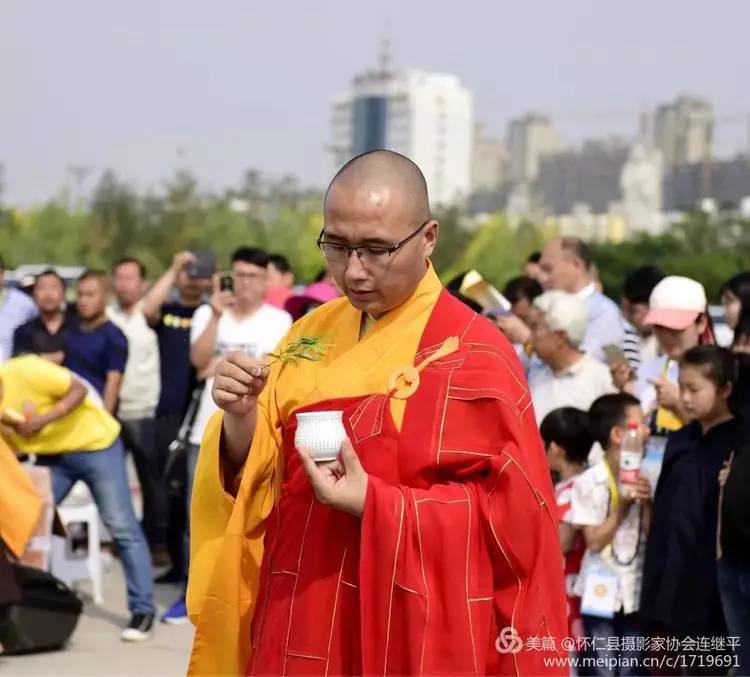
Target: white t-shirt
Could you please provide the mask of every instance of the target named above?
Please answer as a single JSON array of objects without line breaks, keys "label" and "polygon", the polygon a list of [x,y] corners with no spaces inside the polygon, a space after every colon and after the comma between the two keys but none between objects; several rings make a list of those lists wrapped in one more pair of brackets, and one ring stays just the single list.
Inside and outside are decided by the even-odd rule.
[{"label": "white t-shirt", "polygon": [[147,322],[139,303],[130,313],[126,313],[117,303],[108,307],[107,312],[108,317],[126,336],[128,343],[128,358],[119,395],[118,416],[123,420],[135,420],[153,417],[158,403],[161,385],[159,348],[157,335]]},{"label": "white t-shirt", "polygon": [[615,392],[609,368],[586,354],[579,361],[561,373],[555,373],[548,365],[541,363],[531,370],[528,376],[537,422],[541,423],[546,415],[557,408],[571,406],[587,411],[598,397]]},{"label": "white t-shirt", "polygon": [[[218,322],[215,351],[215,355],[224,355],[234,351],[241,351],[255,358],[259,358],[273,351],[292,325],[291,315],[264,303],[253,315],[239,320],[228,312],[224,312]],[[217,409],[211,395],[213,376],[206,381],[190,438],[190,444],[200,445],[207,421]],[[192,345],[199,339],[211,319],[212,309],[208,304],[198,307],[192,319],[190,341]]]},{"label": "white t-shirt", "polygon": [[[598,553],[587,548],[582,561],[581,568],[574,590],[575,595],[582,596],[584,592],[586,577],[589,572],[601,566],[605,566],[617,575],[618,581],[615,609],[628,614],[638,611],[646,537],[642,532],[641,507],[634,502],[616,531],[612,542]],[[576,526],[596,526],[605,522],[611,510],[611,502],[608,470],[603,459],[574,479],[570,510],[564,520]]]}]

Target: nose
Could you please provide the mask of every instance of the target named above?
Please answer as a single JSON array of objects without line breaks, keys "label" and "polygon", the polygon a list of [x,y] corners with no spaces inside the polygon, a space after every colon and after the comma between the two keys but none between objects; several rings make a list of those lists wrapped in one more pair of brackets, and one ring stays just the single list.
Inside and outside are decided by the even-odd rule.
[{"label": "nose", "polygon": [[361,260],[353,250],[348,256],[345,272],[346,277],[350,279],[363,279],[367,277],[367,272]]}]

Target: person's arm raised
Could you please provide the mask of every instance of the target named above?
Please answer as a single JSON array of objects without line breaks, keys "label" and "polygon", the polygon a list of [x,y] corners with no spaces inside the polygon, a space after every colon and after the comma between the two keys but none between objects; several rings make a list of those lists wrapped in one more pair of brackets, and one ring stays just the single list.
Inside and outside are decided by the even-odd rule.
[{"label": "person's arm raised", "polygon": [[[210,303],[211,315],[202,332],[191,346],[190,355],[191,364],[199,372],[205,369],[209,364],[215,352],[219,321],[223,312],[227,309],[233,307],[236,302],[234,295],[230,292],[224,292],[220,291],[219,276],[215,275],[213,281],[214,289]],[[197,322],[194,317],[193,323]]]},{"label": "person's arm raised", "polygon": [[224,413],[222,428],[221,451],[223,457],[235,471],[239,470],[246,461],[255,430],[257,417],[257,399],[265,386],[268,378],[268,368],[242,352],[232,352],[218,364],[212,390],[212,396],[216,404]]},{"label": "person's arm raised", "polygon": [[184,251],[176,254],[170,267],[154,284],[142,300],[141,305],[142,310],[148,322],[153,325],[159,321],[161,308],[175,284],[178,273],[195,260],[195,256],[190,251]]}]

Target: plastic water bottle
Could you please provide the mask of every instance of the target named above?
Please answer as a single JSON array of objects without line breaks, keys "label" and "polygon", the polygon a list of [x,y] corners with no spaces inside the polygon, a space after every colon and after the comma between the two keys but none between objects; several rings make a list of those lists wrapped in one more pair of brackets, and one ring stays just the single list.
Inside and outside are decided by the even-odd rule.
[{"label": "plastic water bottle", "polygon": [[618,475],[619,491],[624,495],[631,495],[640,477],[641,464],[643,456],[643,446],[639,429],[641,428],[637,422],[629,422],[627,426],[627,430],[622,442]]}]

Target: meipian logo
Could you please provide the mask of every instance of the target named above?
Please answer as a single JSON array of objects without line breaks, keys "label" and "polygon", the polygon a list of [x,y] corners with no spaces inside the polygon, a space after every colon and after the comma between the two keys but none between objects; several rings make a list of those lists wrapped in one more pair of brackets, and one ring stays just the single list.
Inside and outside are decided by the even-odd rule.
[{"label": "meipian logo", "polygon": [[502,629],[496,640],[495,645],[496,650],[502,654],[515,654],[522,650],[523,646],[523,641],[516,631],[514,627],[510,626]]}]

